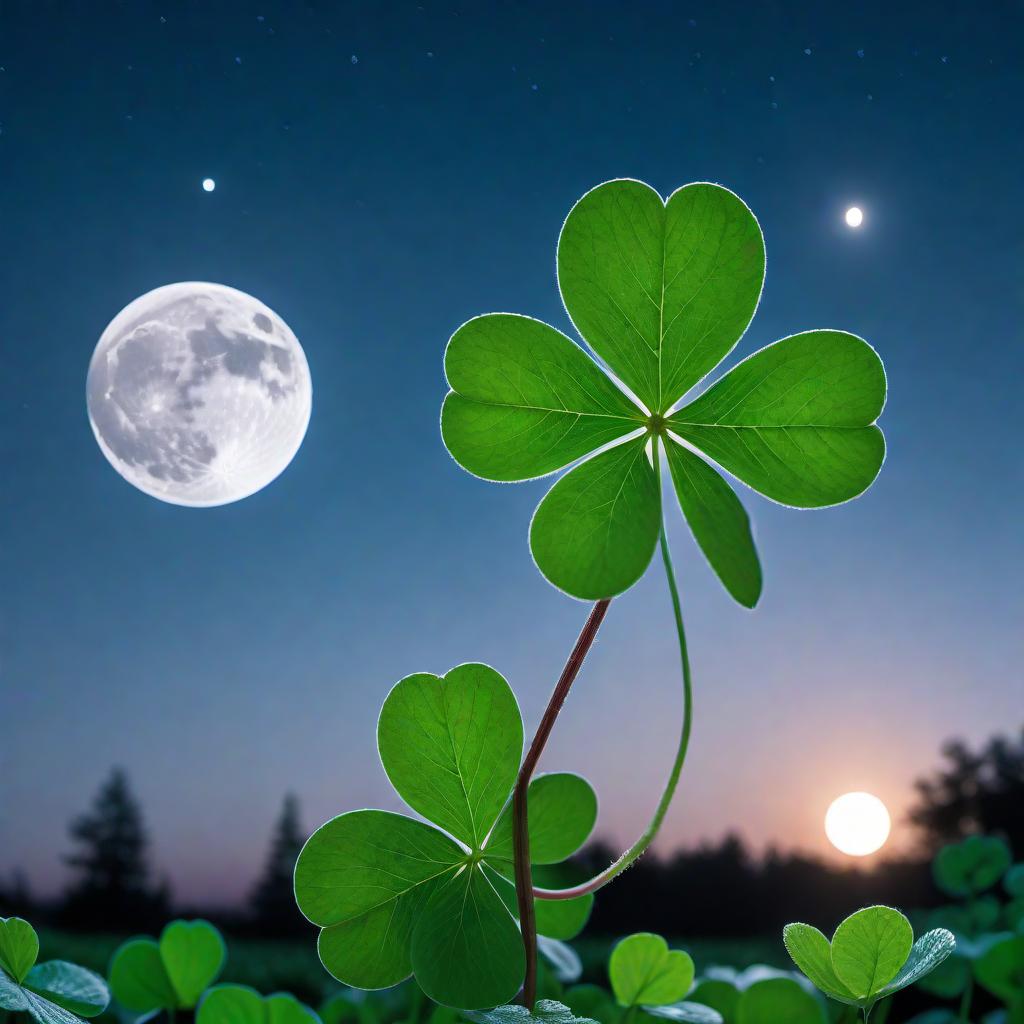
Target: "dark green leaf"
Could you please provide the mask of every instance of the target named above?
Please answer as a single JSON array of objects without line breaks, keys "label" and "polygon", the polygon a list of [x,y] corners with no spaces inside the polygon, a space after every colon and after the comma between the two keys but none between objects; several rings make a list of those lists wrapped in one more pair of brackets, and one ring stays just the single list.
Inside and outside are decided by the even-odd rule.
[{"label": "dark green leaf", "polygon": [[[583,845],[592,831],[597,815],[597,797],[589,783],[579,775],[562,772],[539,775],[531,781],[528,792],[528,822],[530,842],[530,859],[533,864],[553,864],[567,859]],[[488,863],[503,861],[508,865],[513,859],[512,826],[512,807],[510,802],[503,811],[485,848]],[[498,869],[511,878],[505,865]]]},{"label": "dark green leaf", "polygon": [[569,472],[552,487],[537,509],[530,530],[531,549],[538,568],[550,582],[572,596],[590,601],[610,597],[627,590],[643,575],[655,550],[660,522],[660,500],[652,467],[646,453],[646,438],[640,437],[601,453]]},{"label": "dark green leaf", "polygon": [[[582,896],[561,900],[534,899],[535,921],[538,934],[562,941],[567,941],[576,937],[585,926],[592,909],[594,898],[593,893]],[[513,883],[497,873],[489,872],[488,876],[511,914],[518,919],[518,905]],[[541,869],[534,868],[534,884],[544,884],[539,876]],[[506,870],[508,865],[503,863],[498,866]],[[557,881],[554,886],[563,884]]]},{"label": "dark green leaf", "polygon": [[1010,866],[1012,860],[1009,848],[1000,838],[989,836],[973,835],[960,842],[944,846],[935,857],[933,867],[936,883],[946,892],[954,896],[968,896],[982,892],[996,884]]},{"label": "dark green leaf", "polygon": [[318,946],[323,965],[339,980],[364,989],[383,988],[396,984],[411,973],[410,942],[418,908],[428,895],[431,882],[450,872],[466,858],[464,852],[450,839],[431,826],[397,814],[366,809],[341,815],[321,826],[306,843],[296,864],[295,887],[297,904],[308,919],[323,928]]},{"label": "dark green leaf", "polygon": [[782,339],[742,361],[696,400],[672,415],[669,428],[758,492],[778,502],[797,507],[819,507],[847,501],[866,490],[881,468],[885,449],[882,433],[873,425],[884,405],[886,385],[882,363],[870,345],[852,334],[836,331],[811,331]]},{"label": "dark green leaf", "polygon": [[543,476],[642,426],[644,416],[578,346],[549,325],[527,317],[508,314],[492,314],[471,320],[454,333],[445,356],[446,375],[452,391],[443,405],[441,423],[443,440],[455,460],[467,470],[488,480],[513,481]]},{"label": "dark green leaf", "polygon": [[565,1003],[577,1017],[589,1018],[601,1024],[618,1024],[624,1014],[609,993],[602,987],[592,984],[575,985],[566,991],[563,997]]},{"label": "dark green leaf", "polygon": [[777,1022],[788,1024],[827,1024],[827,1018],[822,1004],[793,979],[781,977],[765,979],[754,984],[741,993],[738,1003],[736,1017],[737,1024],[767,1024]]},{"label": "dark green leaf", "polygon": [[384,703],[378,725],[378,745],[384,768],[398,793],[414,809],[471,847],[479,850],[507,799],[519,769],[523,744],[522,722],[516,699],[504,678],[488,665],[466,663],[453,669],[442,678],[424,673],[407,677],[394,686]]},{"label": "dark green leaf", "polygon": [[735,986],[726,981],[708,978],[699,981],[688,997],[690,1001],[700,1003],[717,1011],[722,1017],[725,1024],[735,1024],[740,993]]},{"label": "dark green leaf", "polygon": [[667,438],[665,447],[672,478],[680,505],[691,529],[707,560],[733,598],[748,608],[754,607],[761,593],[762,573],[747,513],[733,490],[717,471],[671,438]]},{"label": "dark green leaf", "polygon": [[764,278],[764,245],[754,216],[737,196],[720,186],[697,182],[675,191],[666,204],[652,188],[638,181],[616,180],[596,187],[579,200],[566,219],[558,244],[558,275],[563,301],[580,334],[636,394],[651,412],[662,413],[720,362],[744,332],[756,308]]},{"label": "dark green leaf", "polygon": [[113,956],[109,972],[109,984],[113,996],[125,1009],[142,1014],[161,1009],[175,1009],[178,1004],[177,994],[165,969],[159,946],[153,939],[144,938],[131,940],[122,945]]},{"label": "dark green leaf", "polygon": [[1015,936],[1003,940],[990,947],[974,964],[974,974],[977,981],[989,992],[1009,1004],[1021,1001],[1024,997],[1024,936]]},{"label": "dark green leaf", "polygon": [[525,970],[525,958],[520,932],[494,887],[478,865],[470,865],[437,885],[430,899],[420,914],[412,935],[411,957],[416,979],[428,997],[441,1004],[462,1009],[480,1009],[504,1003],[515,996],[522,984]]}]

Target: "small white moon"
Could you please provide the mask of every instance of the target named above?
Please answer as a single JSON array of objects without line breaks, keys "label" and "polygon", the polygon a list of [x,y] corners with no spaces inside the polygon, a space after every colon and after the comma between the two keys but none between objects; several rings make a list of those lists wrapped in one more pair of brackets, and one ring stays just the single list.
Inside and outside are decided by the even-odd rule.
[{"label": "small white moon", "polygon": [[852,856],[866,856],[879,850],[887,840],[891,827],[891,820],[885,805],[877,797],[865,792],[851,792],[836,798],[829,807],[825,817],[825,832],[831,843],[840,851]]},{"label": "small white moon", "polygon": [[862,225],[864,218],[863,211],[858,207],[854,206],[847,209],[845,215],[845,220],[847,225],[852,228],[858,228]]},{"label": "small white moon", "polygon": [[154,289],[129,303],[106,327],[91,358],[87,380],[87,403],[90,423],[101,450],[121,476],[148,495],[173,504],[198,507],[221,505],[239,500],[265,487],[287,467],[303,441],[311,413],[312,389],[308,364],[296,336],[277,314],[249,294],[218,284],[186,281]]},{"label": "small white moon", "polygon": [[204,191],[209,192],[214,191],[216,187],[216,183],[214,179],[210,178],[205,178],[202,182],[202,187]]}]

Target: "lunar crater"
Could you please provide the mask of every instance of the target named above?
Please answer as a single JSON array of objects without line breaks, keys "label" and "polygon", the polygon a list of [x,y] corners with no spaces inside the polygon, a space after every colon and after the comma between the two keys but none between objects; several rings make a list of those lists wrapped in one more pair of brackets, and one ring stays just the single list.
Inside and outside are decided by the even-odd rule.
[{"label": "lunar crater", "polygon": [[303,440],[311,409],[311,380],[302,347],[284,321],[252,296],[217,284],[188,283],[167,286],[145,294],[122,310],[103,333],[90,365],[87,392],[90,420],[101,449],[118,472],[141,490],[165,501],[187,505],[215,505],[235,501],[264,487],[288,465]]}]

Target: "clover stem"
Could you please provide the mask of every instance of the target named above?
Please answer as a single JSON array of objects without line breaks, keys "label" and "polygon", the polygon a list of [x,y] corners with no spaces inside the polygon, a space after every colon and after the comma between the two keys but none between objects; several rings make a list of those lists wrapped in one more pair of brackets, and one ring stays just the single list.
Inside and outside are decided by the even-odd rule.
[{"label": "clover stem", "polygon": [[970,1018],[970,1012],[973,996],[973,975],[969,974],[959,1008],[958,1021],[963,1022],[969,1022]]},{"label": "clover stem", "polygon": [[[679,594],[663,519],[660,529],[660,547],[673,609],[682,669],[684,706],[682,726],[675,759],[660,800],[652,817],[645,830],[635,843],[604,871],[585,882],[570,888],[554,890],[534,888],[534,896],[541,899],[556,900],[571,899],[597,891],[624,871],[644,853],[657,834],[673,798],[688,749],[692,724],[692,679]],[[661,491],[660,451],[655,439],[653,453],[654,468],[659,495]]]},{"label": "clover stem", "polygon": [[522,998],[524,1005],[532,1011],[536,996],[537,970],[537,943],[535,911],[532,895],[532,877],[529,844],[528,817],[528,790],[531,779],[562,706],[604,619],[610,602],[610,598],[595,603],[559,678],[519,772],[513,795],[513,833],[515,882],[520,923],[526,957],[526,970]]}]

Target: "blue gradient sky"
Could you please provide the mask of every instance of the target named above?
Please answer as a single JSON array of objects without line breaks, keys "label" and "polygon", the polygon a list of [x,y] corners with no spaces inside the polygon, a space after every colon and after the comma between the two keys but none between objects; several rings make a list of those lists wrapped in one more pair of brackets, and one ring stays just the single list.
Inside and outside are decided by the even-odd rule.
[{"label": "blue gradient sky", "polygon": [[[0,872],[21,864],[41,892],[61,884],[66,821],[85,805],[113,763],[127,768],[149,815],[156,862],[184,898],[234,899],[249,885],[286,789],[299,793],[309,827],[346,808],[397,805],[377,760],[373,733],[381,700],[401,675],[484,659],[508,675],[532,727],[587,610],[543,582],[527,554],[527,522],[547,483],[498,487],[471,478],[448,459],[438,434],[443,348],[453,328],[490,309],[524,312],[570,329],[555,287],[553,249],[564,214],[582,191],[611,176],[638,176],[665,193],[690,180],[717,180],[740,193],[760,218],[768,248],[767,284],[757,318],[729,362],[797,329],[840,326],[870,339],[887,362],[889,458],[866,498],[835,510],[795,513],[745,492],[765,567],[765,597],[752,615],[732,604],[671,512],[696,676],[697,715],[692,754],[660,848],[740,830],[752,840],[823,851],[821,819],[829,799],[852,788],[876,791],[899,815],[944,738],[1019,728],[1022,716],[1020,379],[1024,252],[1020,191],[1023,16],[1008,5],[863,5],[597,4],[543,5],[266,3],[83,5],[4,4],[0,11],[0,336],[6,372],[0,415]],[[125,303],[150,288],[181,279],[217,280],[255,294],[286,318],[306,348],[316,392],[310,432],[293,466],[264,492],[230,507],[198,511],[162,504],[130,488],[107,464],[90,434],[83,397],[87,363],[102,328]],[[654,570],[612,610],[542,765],[587,773],[601,795],[600,833],[625,840],[645,822],[674,748],[681,693],[664,581]],[[849,232],[841,214],[854,201],[866,210],[865,228]]]}]

